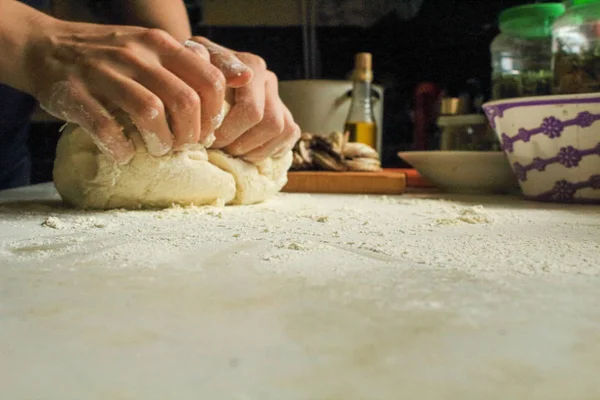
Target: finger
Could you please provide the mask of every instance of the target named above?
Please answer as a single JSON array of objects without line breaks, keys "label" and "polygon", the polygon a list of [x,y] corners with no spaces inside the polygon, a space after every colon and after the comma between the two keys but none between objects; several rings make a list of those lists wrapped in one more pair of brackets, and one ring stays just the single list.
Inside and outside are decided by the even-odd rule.
[{"label": "finger", "polygon": [[286,126],[283,133],[279,136],[272,139],[268,142],[243,156],[243,159],[252,163],[256,163],[265,159],[268,157],[279,158],[283,156],[287,153],[292,150],[294,146],[300,138],[301,132],[300,128],[294,121],[290,112],[286,108],[285,119]]},{"label": "finger", "polygon": [[280,158],[292,150],[300,139],[301,135],[301,129],[295,122],[291,128],[291,131],[284,133],[284,135],[286,138],[282,145],[276,150],[272,156],[274,159]]},{"label": "finger", "polygon": [[266,70],[258,68],[254,69],[254,77],[249,84],[241,88],[235,90],[233,107],[223,121],[220,127],[215,133],[217,139],[213,145],[214,148],[223,148],[231,144],[243,134],[261,122],[263,118],[265,105],[266,92],[265,78]]},{"label": "finger", "polygon": [[243,134],[259,123],[263,119],[265,100],[265,88],[264,81],[262,85],[251,84],[245,87],[238,89],[234,97],[234,104],[229,113],[224,119],[221,125],[215,132],[216,139],[213,145],[214,148],[224,148],[232,143]]},{"label": "finger", "polygon": [[199,116],[201,131],[200,136],[202,140],[214,130],[215,121],[219,119],[219,114],[221,110],[225,94],[225,79],[222,73],[217,68],[194,52],[183,46],[181,51],[175,56],[166,57],[163,64],[169,71],[192,88],[200,98],[201,102],[202,112]]},{"label": "finger", "polygon": [[302,131],[298,124],[295,121],[291,113],[288,108],[284,106],[284,116],[285,126],[284,131],[282,135],[284,138],[280,146],[274,153],[271,157],[277,158],[281,157],[293,149],[293,148],[300,139]]},{"label": "finger", "polygon": [[204,46],[207,50],[210,56],[210,60],[224,75],[228,86],[235,88],[241,87],[249,83],[253,76],[253,70],[243,62],[236,56],[236,52],[219,45],[203,37],[193,37],[191,40]]},{"label": "finger", "polygon": [[171,130],[174,136],[173,141],[173,149],[179,149],[187,144],[197,143],[201,136],[201,99],[197,92],[175,75],[163,68],[153,68],[141,73],[139,82],[149,90],[160,98],[166,109]]},{"label": "finger", "polygon": [[183,45],[201,57],[206,61],[210,61],[210,55],[208,51],[205,46],[199,43],[192,40],[186,40]]},{"label": "finger", "polygon": [[135,154],[135,149],[131,141],[127,139],[123,133],[122,128],[104,106],[90,95],[82,83],[62,81],[54,84],[47,95],[41,94],[39,97],[42,108],[57,117],[77,124],[89,134],[102,152],[112,160],[120,164],[127,164]]},{"label": "finger", "polygon": [[224,149],[228,153],[235,156],[244,155],[268,142],[272,139],[278,137],[283,131],[285,126],[284,115],[285,107],[279,98],[277,80],[276,75],[269,71],[267,75],[265,86],[265,105],[263,118],[261,122],[249,130]]},{"label": "finger", "polygon": [[95,93],[100,94],[123,111],[128,114],[140,133],[150,154],[154,156],[161,156],[165,154],[173,147],[173,136],[168,124],[164,106],[159,97],[140,84],[134,81],[107,69],[98,69],[90,74],[92,89]]}]

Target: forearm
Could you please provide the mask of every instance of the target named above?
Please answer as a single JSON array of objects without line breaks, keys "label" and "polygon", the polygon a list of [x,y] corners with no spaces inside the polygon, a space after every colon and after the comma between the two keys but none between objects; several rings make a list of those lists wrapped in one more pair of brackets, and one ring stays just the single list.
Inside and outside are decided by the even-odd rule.
[{"label": "forearm", "polygon": [[46,28],[54,19],[17,1],[11,0],[0,0],[0,82],[26,92],[31,92],[31,88],[27,74],[26,61],[28,54],[28,45],[34,36],[43,32]]},{"label": "forearm", "polygon": [[159,28],[166,31],[176,38],[180,42],[184,41],[192,36],[187,13],[185,6],[182,0],[131,0],[127,1],[119,0],[110,0],[108,6],[111,10],[111,14],[119,23],[152,28]]}]

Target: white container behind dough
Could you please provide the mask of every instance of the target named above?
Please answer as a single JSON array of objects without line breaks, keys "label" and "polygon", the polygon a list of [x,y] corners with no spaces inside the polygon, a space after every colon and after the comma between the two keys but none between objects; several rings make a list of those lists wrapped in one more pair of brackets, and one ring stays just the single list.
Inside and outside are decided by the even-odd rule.
[{"label": "white container behind dough", "polygon": [[[322,135],[335,131],[343,131],[349,110],[351,97],[352,81],[320,80],[292,80],[290,81],[281,81],[278,86],[281,99],[290,110],[302,131]],[[384,88],[379,85],[373,85],[372,87],[376,94],[373,100],[374,115],[378,129],[378,138],[382,139],[383,109],[384,105],[383,98]]]}]

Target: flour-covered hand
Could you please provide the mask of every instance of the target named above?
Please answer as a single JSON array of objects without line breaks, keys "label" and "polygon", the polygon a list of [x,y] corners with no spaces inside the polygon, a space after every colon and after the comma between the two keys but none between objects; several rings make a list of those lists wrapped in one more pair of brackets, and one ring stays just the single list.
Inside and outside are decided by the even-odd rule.
[{"label": "flour-covered hand", "polygon": [[171,149],[205,140],[213,130],[212,125],[219,116],[224,99],[226,83],[223,73],[210,62],[198,56],[164,31],[137,27],[100,25],[68,22],[53,20],[27,46],[27,70],[29,85],[26,89],[36,97],[44,109],[55,116],[78,124],[91,135],[101,149],[119,163],[126,163],[133,157],[134,147],[122,132],[122,127],[112,114],[120,109],[128,114],[139,130],[150,154],[160,157]]},{"label": "flour-covered hand", "polygon": [[278,81],[276,75],[268,70],[264,60],[255,54],[234,51],[214,43],[203,37],[195,37],[190,40],[203,46],[211,61],[225,76],[228,87],[233,90],[232,107],[215,133],[216,139],[212,147],[222,149],[228,153],[251,162],[257,162],[269,157],[279,157],[291,150],[300,136],[300,129],[294,120],[290,112],[280,99],[278,91]]}]

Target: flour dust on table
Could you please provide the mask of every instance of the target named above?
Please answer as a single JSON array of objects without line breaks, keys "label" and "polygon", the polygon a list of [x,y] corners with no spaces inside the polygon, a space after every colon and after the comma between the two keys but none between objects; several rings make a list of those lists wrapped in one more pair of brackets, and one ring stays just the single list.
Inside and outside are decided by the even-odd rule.
[{"label": "flour dust on table", "polygon": [[480,197],[453,195],[443,198],[409,194],[395,197],[280,194],[262,203],[245,207],[175,207],[159,210],[80,210],[64,207],[51,183],[0,193],[0,364],[2,399],[87,400],[126,399],[171,400],[175,387],[177,400],[215,399],[276,400],[337,399],[352,400],[400,398],[442,400],[533,400],[600,399],[600,214],[597,207],[530,203],[514,197]]},{"label": "flour dust on table", "polygon": [[[401,266],[406,263],[422,268],[451,269],[478,275],[542,275],[551,274],[600,275],[600,221],[596,208],[588,206],[562,206],[544,205],[545,209],[536,209],[537,204],[510,197],[476,197],[453,195],[446,199],[430,198],[426,195],[379,196],[309,195],[281,193],[265,202],[246,207],[176,206],[162,210],[128,211],[124,210],[90,211],[65,208],[58,203],[22,202],[0,204],[1,225],[9,235],[0,237],[0,264],[17,265],[97,265],[109,267],[158,268],[165,266],[196,269],[206,264],[231,262],[230,256],[243,255],[245,264],[291,274],[297,265],[301,272],[319,275],[342,272],[344,266],[355,265],[368,270],[374,262]],[[48,201],[48,194],[38,195]],[[33,186],[29,191],[41,190]]]},{"label": "flour dust on table", "polygon": [[231,156],[219,150],[208,150],[201,144],[193,144],[180,151],[171,151],[158,158],[148,153],[142,136],[128,119],[121,117],[125,135],[133,142],[136,149],[134,157],[128,164],[119,166],[105,156],[89,134],[77,126],[68,126],[59,140],[53,174],[55,186],[63,199],[69,205],[84,209],[143,208],[164,208],[174,204],[185,205],[199,205],[252,204],[262,202],[280,191],[287,182],[287,172],[292,162],[291,152],[279,158],[269,158],[256,165]]}]

